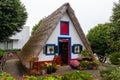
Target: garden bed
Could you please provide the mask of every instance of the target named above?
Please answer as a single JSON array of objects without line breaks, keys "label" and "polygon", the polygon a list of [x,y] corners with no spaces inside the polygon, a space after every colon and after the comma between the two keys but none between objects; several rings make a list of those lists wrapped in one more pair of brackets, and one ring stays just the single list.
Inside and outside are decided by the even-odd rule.
[{"label": "garden bed", "polygon": [[[61,75],[70,73],[78,71],[83,72],[87,72],[91,73],[94,77],[96,79],[101,78],[100,75],[99,70],[81,70],[73,69],[69,66],[60,66],[59,68],[55,73],[49,74],[47,75],[54,75],[61,74]],[[37,77],[40,77],[38,78],[46,76],[46,74],[42,75]]]},{"label": "garden bed", "polygon": [[[57,69],[55,73],[52,73],[52,74],[44,74],[44,75],[40,75],[36,77],[40,78],[46,76],[46,75],[57,75],[57,74],[61,74],[62,76],[63,74],[71,73],[76,71],[80,71],[80,72],[89,72],[92,73],[93,76],[94,76],[95,79],[100,78],[99,70],[76,70],[76,69],[71,69],[71,67],[67,65],[67,66],[60,66],[57,71]],[[9,70],[12,70],[12,71],[6,71],[6,72],[9,72],[10,74],[15,75],[13,74],[13,67],[11,67],[11,69],[9,68]],[[20,77],[22,77],[22,75],[27,75],[27,74],[23,74],[22,73],[20,75],[18,73],[17,75],[20,79],[19,80],[21,80],[21,78]],[[13,64],[13,60],[16,60],[14,59],[12,60],[12,63],[11,60],[7,61],[7,64],[9,62],[10,65],[12,65]],[[19,66],[19,65],[16,65],[16,66]],[[14,72],[16,74],[17,72]],[[18,61],[17,61],[18,64]],[[8,68],[6,69],[7,70]],[[15,63],[16,64],[16,63]],[[14,68],[15,69],[15,68]],[[15,71],[15,70],[14,70]]]}]

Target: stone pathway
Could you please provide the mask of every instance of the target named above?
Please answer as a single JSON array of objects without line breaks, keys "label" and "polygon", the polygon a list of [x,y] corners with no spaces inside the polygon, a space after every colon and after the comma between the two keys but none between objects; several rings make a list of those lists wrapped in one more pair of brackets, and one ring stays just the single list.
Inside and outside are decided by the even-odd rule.
[{"label": "stone pathway", "polygon": [[25,74],[23,70],[22,69],[19,59],[9,59],[11,60],[7,60],[3,71],[4,71],[11,74],[13,76],[17,76],[18,79],[21,80],[21,78],[23,75],[24,74]]}]

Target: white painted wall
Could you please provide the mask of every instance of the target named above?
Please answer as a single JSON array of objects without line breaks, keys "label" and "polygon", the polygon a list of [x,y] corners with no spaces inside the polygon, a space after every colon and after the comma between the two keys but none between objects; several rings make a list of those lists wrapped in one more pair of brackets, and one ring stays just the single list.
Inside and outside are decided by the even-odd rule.
[{"label": "white painted wall", "polygon": [[24,26],[21,32],[20,32],[15,35],[14,35],[11,37],[9,38],[13,40],[13,49],[21,49],[28,40],[30,36],[29,33],[29,26]]},{"label": "white painted wall", "polygon": [[[80,44],[84,47],[82,48],[85,49],[84,45],[83,45],[81,40],[76,31],[68,15],[66,14],[68,13],[64,14],[62,18],[61,17],[61,21],[69,21],[69,26],[70,30],[69,35],[60,35],[60,20],[55,29],[48,40],[46,44],[54,44],[58,45],[58,37],[71,37],[71,46],[74,44]],[[49,55],[43,54],[43,49],[40,53],[39,57],[39,61],[53,60],[54,56],[55,55]],[[71,53],[71,58],[73,59],[78,57],[78,54],[75,54]]]}]

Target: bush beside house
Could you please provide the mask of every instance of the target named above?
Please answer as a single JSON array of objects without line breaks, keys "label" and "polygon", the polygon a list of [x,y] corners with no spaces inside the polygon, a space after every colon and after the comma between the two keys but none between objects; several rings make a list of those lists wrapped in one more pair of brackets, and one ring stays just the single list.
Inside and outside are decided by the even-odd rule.
[{"label": "bush beside house", "polygon": [[113,53],[109,56],[110,60],[111,63],[115,65],[120,65],[120,52],[115,52]]}]

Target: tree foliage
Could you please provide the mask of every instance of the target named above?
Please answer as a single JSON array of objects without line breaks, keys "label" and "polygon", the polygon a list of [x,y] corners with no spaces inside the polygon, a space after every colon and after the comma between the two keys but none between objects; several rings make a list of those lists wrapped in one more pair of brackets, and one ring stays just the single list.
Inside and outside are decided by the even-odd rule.
[{"label": "tree foliage", "polygon": [[37,25],[33,26],[31,34],[32,36],[34,33],[38,28],[41,24],[43,20],[42,18],[38,23],[39,24],[35,24]]},{"label": "tree foliage", "polygon": [[111,23],[99,24],[89,31],[88,36],[87,34],[88,40],[89,40],[94,53],[96,53],[102,55],[100,59],[99,57],[99,61],[101,59],[102,61],[106,53],[108,54],[118,52],[120,52],[120,47],[119,49],[120,45],[120,0],[119,1],[118,3],[114,3],[113,12],[112,16],[110,18]]},{"label": "tree foliage", "polygon": [[108,55],[111,51],[111,48],[110,50],[111,46],[111,44],[112,38],[111,40],[112,34],[113,29],[114,31],[114,27],[115,25],[111,23],[106,23],[104,24],[99,24],[89,31],[87,37],[90,43],[94,53],[96,53],[104,56],[107,52]]},{"label": "tree foliage", "polygon": [[114,3],[113,12],[113,13],[110,20],[117,25],[120,26],[120,0],[119,1],[118,3]]},{"label": "tree foliage", "polygon": [[110,56],[109,54],[109,59],[112,64],[116,65],[120,65],[120,52],[113,52]]},{"label": "tree foliage", "polygon": [[17,32],[21,31],[23,25],[24,25],[27,18],[27,13],[25,7],[20,1],[21,0],[0,0],[0,41],[1,41],[5,39],[6,39],[11,36]]},{"label": "tree foliage", "polygon": [[114,3],[113,12],[113,13],[110,19],[112,23],[116,25],[115,28],[115,29],[112,34],[113,35],[112,38],[113,42],[112,40],[112,48],[115,48],[113,49],[115,53],[116,52],[119,52],[120,50],[119,45],[120,47],[120,0],[119,1],[118,3]]},{"label": "tree foliage", "polygon": [[[90,30],[87,36],[89,40],[94,52],[100,54],[104,55],[106,53],[110,53],[118,51],[120,51],[119,47],[120,45],[120,0],[119,1],[118,3],[114,3],[113,12],[112,16],[110,18],[111,23],[99,24],[94,28]],[[100,45],[101,47],[101,48],[99,47]]]}]

